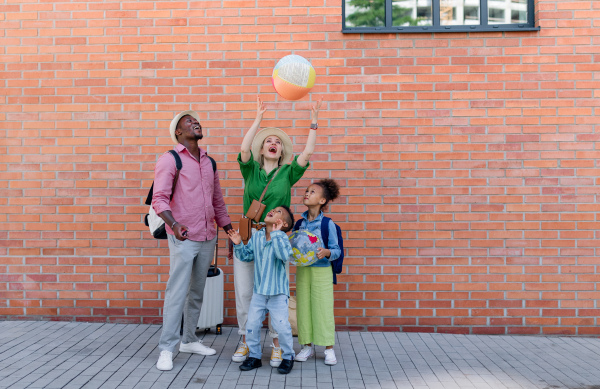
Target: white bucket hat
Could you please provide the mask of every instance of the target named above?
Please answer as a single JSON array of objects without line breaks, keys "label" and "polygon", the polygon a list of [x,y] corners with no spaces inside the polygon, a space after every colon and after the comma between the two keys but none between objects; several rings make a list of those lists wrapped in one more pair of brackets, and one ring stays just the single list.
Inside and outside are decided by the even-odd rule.
[{"label": "white bucket hat", "polygon": [[278,128],[274,128],[265,128],[257,133],[254,138],[251,148],[252,153],[254,159],[258,162],[260,162],[260,152],[263,145],[264,140],[269,136],[273,135],[278,137],[281,141],[283,146],[282,159],[281,157],[282,164],[286,164],[292,160],[293,154],[293,146],[291,140],[287,134],[282,130]]},{"label": "white bucket hat", "polygon": [[198,115],[195,111],[190,110],[179,113],[175,116],[171,122],[170,127],[170,133],[172,141],[176,144],[178,144],[179,143],[175,134],[176,129],[178,124],[180,120],[183,116],[189,115],[193,117],[200,123],[200,119]]}]

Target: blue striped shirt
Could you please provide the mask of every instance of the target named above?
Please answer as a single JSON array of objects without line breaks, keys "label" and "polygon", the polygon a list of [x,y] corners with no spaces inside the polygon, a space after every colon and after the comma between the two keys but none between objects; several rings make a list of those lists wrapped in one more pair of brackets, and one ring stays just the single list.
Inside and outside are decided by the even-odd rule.
[{"label": "blue striped shirt", "polygon": [[272,296],[282,294],[289,296],[289,281],[287,276],[285,264],[292,254],[292,248],[290,244],[288,236],[282,231],[272,231],[270,234],[271,239],[267,242],[266,237],[265,228],[253,233],[246,246],[242,243],[234,246],[235,254],[241,261],[248,262],[254,261],[254,293],[268,296]]}]

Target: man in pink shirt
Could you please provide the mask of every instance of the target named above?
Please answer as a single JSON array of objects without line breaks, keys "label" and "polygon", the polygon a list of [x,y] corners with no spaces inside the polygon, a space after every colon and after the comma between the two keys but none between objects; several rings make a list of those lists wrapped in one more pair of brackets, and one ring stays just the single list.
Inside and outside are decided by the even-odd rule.
[{"label": "man in pink shirt", "polygon": [[160,370],[169,370],[173,368],[172,355],[180,339],[180,329],[182,313],[184,314],[184,331],[179,351],[213,356],[217,351],[201,344],[195,333],[203,301],[203,294],[208,270],[213,257],[218,233],[213,222],[226,231],[232,228],[221,190],[218,174],[206,152],[198,146],[198,142],[203,136],[197,113],[193,111],[186,111],[177,115],[171,122],[170,133],[177,152],[182,162],[182,166],[174,190],[173,183],[177,171],[175,159],[169,152],[160,157],[156,165],[152,206],[157,214],[164,220],[167,232],[170,255],[170,270],[164,300],[162,333],[159,342],[160,356],[156,366]]}]

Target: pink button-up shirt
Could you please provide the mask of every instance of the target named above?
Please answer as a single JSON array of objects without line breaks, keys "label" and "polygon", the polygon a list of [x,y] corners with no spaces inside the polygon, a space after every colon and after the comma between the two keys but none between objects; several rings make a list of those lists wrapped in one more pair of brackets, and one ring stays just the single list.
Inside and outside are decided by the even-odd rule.
[{"label": "pink button-up shirt", "polygon": [[[152,206],[157,214],[170,210],[178,223],[188,227],[187,238],[194,241],[204,241],[213,239],[217,233],[214,223],[215,219],[220,228],[232,222],[228,216],[219,181],[218,172],[213,172],[212,164],[205,151],[200,148],[200,162],[190,154],[185,146],[178,144],[175,148],[182,161],[182,166],[172,200],[170,200],[173,182],[176,172],[176,166],[175,159],[170,153],[166,153],[159,158],[155,167],[154,189],[152,202]],[[172,229],[167,224],[166,229],[168,234],[173,234]]]}]

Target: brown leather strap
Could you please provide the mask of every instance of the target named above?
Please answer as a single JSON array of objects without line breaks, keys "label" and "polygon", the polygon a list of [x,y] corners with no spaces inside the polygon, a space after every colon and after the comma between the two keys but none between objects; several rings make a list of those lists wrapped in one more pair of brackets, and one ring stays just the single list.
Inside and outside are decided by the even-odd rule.
[{"label": "brown leather strap", "polygon": [[257,231],[263,228],[263,227],[267,227],[265,225],[260,223],[256,223],[252,222],[251,227],[257,230]]},{"label": "brown leather strap", "polygon": [[265,195],[269,185],[274,179],[278,172],[280,168],[281,167],[278,167],[273,176],[269,181],[263,191],[258,201],[260,203],[262,203],[262,200],[264,196]]}]

